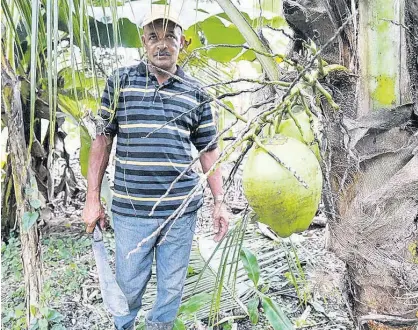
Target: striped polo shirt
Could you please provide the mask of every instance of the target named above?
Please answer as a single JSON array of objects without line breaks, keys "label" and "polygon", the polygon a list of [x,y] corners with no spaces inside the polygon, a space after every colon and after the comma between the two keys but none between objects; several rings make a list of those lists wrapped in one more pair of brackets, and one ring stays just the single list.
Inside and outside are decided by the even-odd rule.
[{"label": "striped polo shirt", "polygon": [[[187,75],[179,66],[175,75],[181,78],[172,77],[160,85],[145,63],[142,62],[138,65],[120,69],[108,79],[102,96],[99,117],[98,134],[108,134],[117,137],[116,152],[116,164],[114,182],[114,193],[112,205],[112,212],[123,216],[145,218],[167,218],[177,209],[186,198],[187,194],[195,187],[199,180],[199,175],[192,169],[188,170],[174,186],[170,192],[157,207],[152,215],[150,215],[153,206],[177,177],[192,161],[192,143],[198,151],[208,147],[208,151],[217,148],[216,135],[216,128],[209,102],[209,97],[201,92],[199,83]],[[203,203],[202,189],[192,200],[184,212],[188,213],[196,211]]]}]

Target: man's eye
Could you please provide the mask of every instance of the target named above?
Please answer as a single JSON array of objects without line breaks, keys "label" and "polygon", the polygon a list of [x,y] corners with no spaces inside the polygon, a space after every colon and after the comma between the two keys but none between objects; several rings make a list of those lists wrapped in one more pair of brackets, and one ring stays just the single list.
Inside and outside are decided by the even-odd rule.
[{"label": "man's eye", "polygon": [[168,35],[168,38],[175,39],[175,36],[173,35]]},{"label": "man's eye", "polygon": [[154,40],[157,38],[155,37],[157,36],[153,35],[149,37],[149,40]]}]

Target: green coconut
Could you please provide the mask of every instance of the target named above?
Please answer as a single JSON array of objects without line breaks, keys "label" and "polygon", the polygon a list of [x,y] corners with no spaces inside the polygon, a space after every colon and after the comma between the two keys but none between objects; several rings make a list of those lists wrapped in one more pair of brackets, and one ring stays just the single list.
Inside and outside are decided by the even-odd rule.
[{"label": "green coconut", "polygon": [[[294,120],[290,117],[281,121],[277,132],[286,136],[294,138],[298,140],[307,144],[315,155],[319,161],[320,159],[320,152],[319,147],[317,142],[314,142],[315,138],[314,133],[312,130],[309,117],[306,113],[301,106],[296,106],[292,109],[292,113],[297,120],[301,128],[303,135],[302,137],[300,130],[296,125]],[[313,126],[314,130],[317,135],[319,134],[319,126],[318,119],[314,116],[312,116],[313,120]]]},{"label": "green coconut", "polygon": [[264,139],[262,142],[267,149],[275,155],[288,167],[295,171],[300,178],[307,184],[308,188],[304,187],[289,170],[281,165],[259,146],[252,149],[244,166],[243,177],[243,184],[244,192],[249,204],[258,216],[260,222],[268,225],[281,237],[289,237],[292,233],[304,231],[308,228],[314,217],[320,201],[322,188],[322,175],[319,163],[312,151],[303,143],[295,139],[282,135],[277,135],[273,138]]}]

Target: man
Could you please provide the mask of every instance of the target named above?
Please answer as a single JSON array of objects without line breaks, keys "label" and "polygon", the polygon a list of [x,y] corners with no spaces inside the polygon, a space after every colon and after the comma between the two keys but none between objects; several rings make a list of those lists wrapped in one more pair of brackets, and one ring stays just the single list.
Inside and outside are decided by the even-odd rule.
[{"label": "man", "polygon": [[[88,232],[92,232],[97,221],[105,228],[105,213],[100,201],[100,188],[110,154],[113,138],[117,136],[115,181],[112,208],[116,246],[116,280],[127,298],[130,309],[130,315],[115,318],[115,329],[133,329],[135,318],[141,306],[141,299],[151,275],[151,267],[155,253],[157,272],[157,297],[153,307],[146,317],[147,329],[172,329],[180,303],[189,260],[193,236],[198,210],[202,204],[202,192],[198,191],[186,208],[183,215],[175,221],[171,220],[158,234],[158,228],[184,201],[189,193],[198,183],[200,176],[191,169],[181,177],[168,194],[153,211],[153,207],[170,185],[191,162],[192,144],[200,151],[206,150],[199,156],[203,171],[207,172],[217,159],[219,154],[216,144],[216,128],[206,96],[196,87],[197,83],[183,72],[176,64],[179,54],[185,42],[180,23],[175,15],[168,15],[165,6],[153,6],[152,11],[144,20],[142,41],[147,53],[147,61],[136,66],[122,69],[108,80],[102,99],[102,105],[99,113],[103,124],[98,126],[98,135],[92,143],[89,162],[87,195],[83,216]],[[222,204],[223,196],[221,171],[218,169],[207,179],[215,201],[213,219],[216,242],[222,239],[228,230],[228,214]],[[136,248],[138,243],[148,238],[139,251],[127,257],[128,253]],[[157,231],[158,235],[150,236]]]}]

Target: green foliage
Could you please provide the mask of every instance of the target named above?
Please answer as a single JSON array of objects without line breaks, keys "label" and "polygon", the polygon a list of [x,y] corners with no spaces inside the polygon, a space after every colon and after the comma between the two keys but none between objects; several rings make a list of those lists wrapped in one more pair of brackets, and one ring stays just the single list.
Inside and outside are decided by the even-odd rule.
[{"label": "green foliage", "polygon": [[83,128],[81,128],[80,131],[80,141],[81,145],[80,152],[80,160],[81,172],[84,177],[87,177],[88,165],[91,142],[92,142],[90,136],[87,131]]},{"label": "green foliage", "polygon": [[268,321],[274,330],[292,330],[294,329],[292,324],[288,317],[284,314],[280,307],[270,298],[262,292],[258,290],[257,286],[259,275],[259,267],[257,259],[252,252],[242,247],[240,254],[241,260],[243,263],[248,276],[253,282],[256,295],[248,304],[248,312],[250,316],[250,319],[253,324],[257,323],[259,318],[258,309],[259,298],[261,298],[263,309]]},{"label": "green foliage", "polygon": [[41,207],[41,201],[38,199],[31,199],[29,202],[31,207],[35,209],[40,209]]},{"label": "green foliage", "polygon": [[[200,24],[203,30],[205,36],[209,44],[219,44],[242,45],[245,41],[245,40],[236,26],[232,24],[227,27],[222,22],[218,17],[212,16],[207,19]],[[219,48],[215,48],[208,51],[209,56],[216,61],[224,63],[231,61],[235,57],[241,52],[241,48],[235,48],[221,47]]]},{"label": "green foliage", "polygon": [[173,330],[186,330],[186,327],[184,323],[181,319],[177,318],[176,317],[174,324]]},{"label": "green foliage", "polygon": [[289,272],[286,272],[284,275],[288,281],[295,289],[300,302],[306,305],[311,296],[309,291],[309,287],[301,264],[295,248],[291,240],[291,251],[289,251],[286,245],[282,244],[284,249],[286,252],[286,260],[288,264],[289,268]]},{"label": "green foliage", "polygon": [[179,309],[178,314],[188,315],[192,315],[202,308],[205,304],[209,302],[212,296],[208,293],[203,292],[201,293],[193,296],[181,305]]},{"label": "green foliage", "polygon": [[31,306],[31,311],[33,316],[40,315],[40,318],[33,318],[29,330],[61,330],[66,328],[59,323],[63,320],[63,316],[55,310],[47,307],[42,307],[38,308],[35,306]]},{"label": "green foliage", "polygon": [[129,48],[138,48],[142,47],[142,42],[141,37],[142,33],[142,29],[140,30],[137,26],[132,24],[127,18],[121,18],[118,22],[118,26],[121,39],[120,47],[121,46]]},{"label": "green foliage", "polygon": [[192,276],[196,274],[197,274],[193,267],[189,265],[187,271],[187,278]]},{"label": "green foliage", "polygon": [[197,48],[201,47],[203,46],[200,38],[198,32],[202,33],[198,23],[190,27],[186,30],[184,31],[184,35],[186,40],[189,44],[186,51],[190,52]]},{"label": "green foliage", "polygon": [[197,312],[211,300],[211,294],[204,292],[202,292],[191,297],[180,306],[174,326],[174,330],[181,330],[186,329],[185,320],[191,319]]},{"label": "green foliage", "polygon": [[51,237],[44,240],[43,243],[46,247],[46,250],[44,254],[44,261],[49,263],[50,262],[63,262],[72,261],[80,255],[85,253],[87,249],[90,249],[91,245],[91,240],[87,237],[83,236],[76,239],[70,237],[64,238],[55,238]]},{"label": "green foliage", "polygon": [[270,298],[266,296],[262,296],[262,303],[264,312],[270,324],[274,330],[290,330],[294,329],[294,328],[290,321],[277,304]]},{"label": "green foliage", "polygon": [[[26,318],[24,299],[25,297],[23,282],[23,269],[20,256],[21,251],[20,244],[20,239],[12,234],[8,241],[8,243],[2,242],[1,249],[1,266],[2,288],[6,290],[2,291],[2,329],[20,330],[25,328]],[[18,283],[20,285],[15,287],[14,283]],[[13,286],[9,285],[13,282]],[[6,296],[3,295],[6,292]]]},{"label": "green foliage", "polygon": [[23,269],[20,256],[20,238],[12,236],[9,238],[8,245],[4,242],[1,243],[1,258],[2,262],[1,273],[3,279],[12,275],[16,281],[22,280],[23,276]]},{"label": "green foliage", "polygon": [[22,222],[22,226],[23,232],[27,233],[29,230],[36,222],[39,217],[39,213],[37,211],[33,212],[32,212],[28,211],[30,212],[25,212],[23,215]]},{"label": "green foliage", "polygon": [[[44,286],[43,299],[53,300],[64,294],[70,295],[80,290],[80,283],[84,282],[88,276],[89,270],[93,264],[93,260],[88,259],[83,262],[79,260],[80,256],[85,254],[91,247],[91,240],[87,237],[82,237],[75,239],[70,237],[65,239],[57,238],[52,238],[45,239],[43,243],[46,249],[43,255],[43,261],[50,267],[57,269],[52,272],[47,282],[48,285]],[[51,287],[55,288],[52,291]]]},{"label": "green foliage", "polygon": [[259,313],[258,309],[259,301],[259,296],[252,298],[248,303],[247,305],[249,316],[251,323],[255,325],[258,323],[259,319]]},{"label": "green foliage", "polygon": [[244,247],[240,250],[240,254],[241,260],[247,273],[249,278],[253,281],[254,287],[257,288],[260,275],[260,269],[257,260],[255,256],[251,251]]},{"label": "green foliage", "polygon": [[5,328],[12,330],[20,330],[25,328],[26,326],[26,317],[25,306],[24,302],[23,302],[14,307],[12,306],[5,306],[3,303],[2,316],[2,328],[7,329]]}]

